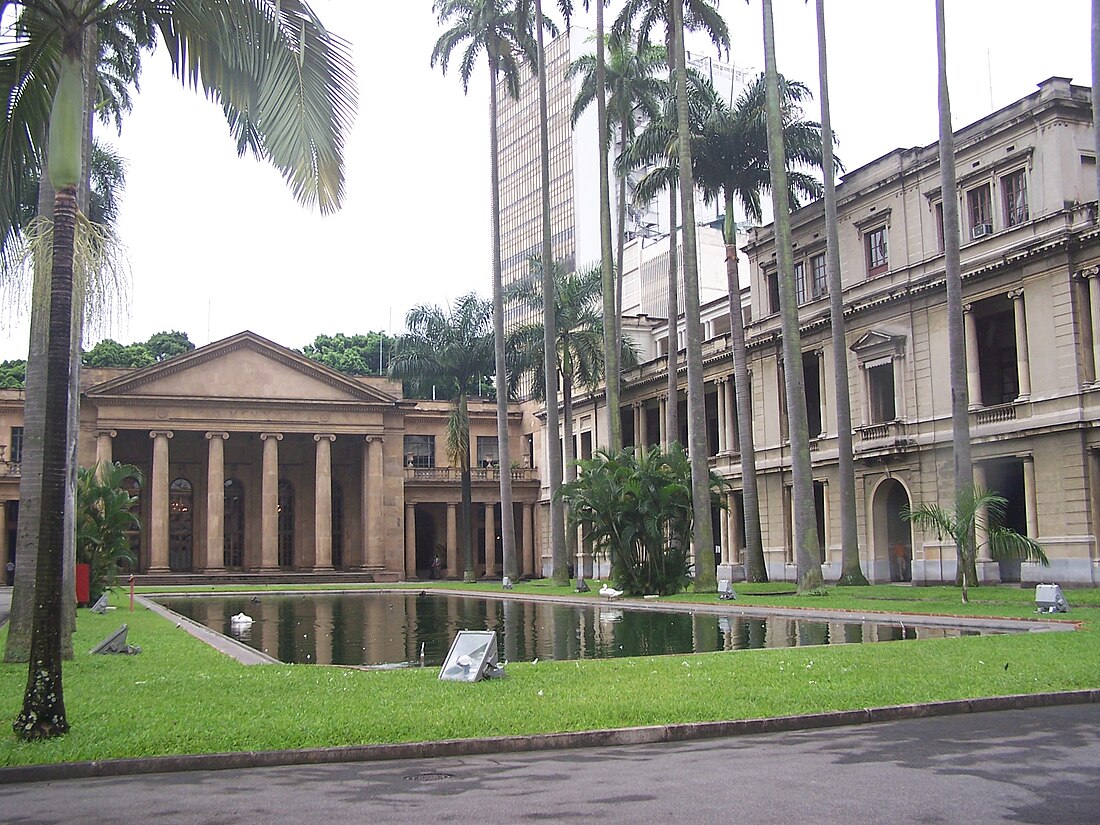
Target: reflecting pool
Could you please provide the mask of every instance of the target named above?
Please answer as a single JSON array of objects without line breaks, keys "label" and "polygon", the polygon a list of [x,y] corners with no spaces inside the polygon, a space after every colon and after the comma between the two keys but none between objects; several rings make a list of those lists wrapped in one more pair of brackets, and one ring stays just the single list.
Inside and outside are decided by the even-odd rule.
[{"label": "reflecting pool", "polygon": [[[416,591],[342,594],[248,595],[156,598],[162,605],[284,662],[382,666],[415,663],[440,666],[457,630],[497,630],[501,661],[559,660],[676,654],[728,650],[889,641],[979,635],[975,630],[901,625],[877,622],[845,622],[630,609],[619,604],[599,603],[580,605],[509,599],[476,598]],[[230,617],[242,612],[252,619],[251,624],[233,623]]]}]

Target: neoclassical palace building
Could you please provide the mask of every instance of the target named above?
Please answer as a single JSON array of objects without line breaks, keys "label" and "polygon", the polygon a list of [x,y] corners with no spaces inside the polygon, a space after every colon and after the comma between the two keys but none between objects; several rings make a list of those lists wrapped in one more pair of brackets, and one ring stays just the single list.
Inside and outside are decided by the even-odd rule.
[{"label": "neoclassical palace building", "polygon": [[[1100,220],[1090,90],[1052,77],[1034,93],[956,132],[957,192],[941,192],[938,144],[894,151],[845,175],[838,189],[845,342],[843,357],[852,403],[859,541],[863,570],[873,581],[939,582],[955,578],[955,548],[903,520],[902,508],[926,501],[951,507],[953,486],[942,202],[955,197],[959,206],[974,482],[1006,496],[1008,525],[1040,541],[1052,567],[979,560],[984,580],[1100,584]],[[252,333],[246,332],[141,370],[84,370],[78,460],[115,459],[141,468],[139,566],[142,572],[349,571],[381,581],[457,574],[459,476],[445,455],[445,403],[405,399],[394,380],[346,377]],[[744,520],[738,427],[751,427],[757,457],[764,552],[773,580],[795,578],[785,369],[800,370],[806,387],[821,561],[827,581],[840,575],[837,425],[822,203],[796,210],[792,218],[803,354],[798,365],[782,363],[774,237],[770,225],[745,232],[742,300],[752,384],[752,421],[737,420],[727,298],[703,304],[707,431],[711,468],[729,480],[728,509],[713,513],[716,557],[722,577],[743,577]],[[471,403],[475,543],[479,576],[500,574],[498,472],[512,473],[521,572],[548,574],[546,459],[548,444],[540,409],[530,402],[511,406],[511,468],[498,468],[495,411],[489,402]],[[666,319],[640,313],[623,321],[644,362],[623,376],[621,419],[627,444],[686,443],[686,374],[680,342]],[[15,548],[22,427],[22,392],[0,389],[0,536],[7,559]],[[604,442],[608,412],[604,394],[577,388],[574,409],[575,454],[584,457]],[[641,237],[628,247],[625,295],[649,295],[662,267],[645,266]],[[667,386],[670,363],[680,376],[678,432],[669,432]],[[601,563],[582,552],[576,562],[587,575]]]}]

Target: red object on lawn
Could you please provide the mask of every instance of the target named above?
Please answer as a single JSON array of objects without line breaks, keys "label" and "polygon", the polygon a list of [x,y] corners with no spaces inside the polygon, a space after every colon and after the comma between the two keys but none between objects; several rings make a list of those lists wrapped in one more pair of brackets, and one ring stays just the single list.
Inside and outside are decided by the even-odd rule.
[{"label": "red object on lawn", "polygon": [[76,599],[79,606],[87,606],[90,602],[90,565],[86,563],[76,563]]}]

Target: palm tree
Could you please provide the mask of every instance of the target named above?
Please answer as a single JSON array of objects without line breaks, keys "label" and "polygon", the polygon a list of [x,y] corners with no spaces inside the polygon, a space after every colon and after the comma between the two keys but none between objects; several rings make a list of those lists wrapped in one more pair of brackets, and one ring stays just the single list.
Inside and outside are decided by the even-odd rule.
[{"label": "palm tree", "polygon": [[[960,498],[973,484],[973,472],[969,425],[969,404],[962,294],[958,203],[956,192],[955,154],[950,108],[950,99],[946,63],[944,0],[935,0],[937,46],[939,129],[939,156],[941,180],[948,337],[951,396],[955,497]],[[960,553],[957,577],[972,585],[977,585],[977,576],[973,558],[966,560]]]},{"label": "palm tree", "polygon": [[833,138],[829,100],[824,7],[824,0],[816,0],[819,69],[819,82],[821,98],[822,166],[824,170],[824,200],[827,244],[826,271],[830,301],[831,344],[833,352],[838,458],[838,477],[840,497],[840,517],[842,544],[842,568],[838,583],[843,585],[860,586],[869,584],[861,569],[859,553],[850,391],[849,385],[839,246],[839,235],[833,161]]},{"label": "palm tree", "polygon": [[[925,530],[935,530],[940,540],[948,535],[956,545],[959,560],[962,565],[973,568],[979,544],[976,540],[977,527],[981,524],[983,537],[982,543],[988,546],[991,558],[998,561],[1029,561],[1048,566],[1049,561],[1038,542],[1002,525],[1007,512],[1007,499],[993,491],[984,490],[973,485],[968,485],[956,493],[954,508],[947,509],[935,504],[923,503],[914,508],[905,507],[900,516]],[[968,603],[968,587],[967,576],[960,580],[962,591],[962,603]]]},{"label": "palm tree", "polygon": [[[743,515],[746,535],[747,577],[750,581],[768,581],[762,546],[755,454],[752,427],[751,396],[738,272],[736,206],[751,220],[758,222],[762,219],[761,193],[771,188],[770,166],[767,143],[765,78],[762,74],[745,89],[731,108],[715,95],[714,104],[693,143],[696,184],[708,201],[720,201],[724,208],[723,234],[725,243],[734,380],[739,422],[738,435],[743,487]],[[820,197],[821,187],[816,178],[801,169],[821,170],[823,163],[821,126],[800,118],[799,104],[810,96],[806,85],[780,78],[782,137],[788,166],[787,175],[787,202],[795,209],[805,200]]]},{"label": "palm tree", "polygon": [[[602,271],[598,266],[582,272],[563,272],[561,266],[556,264],[553,279],[555,284],[551,308],[557,337],[551,352],[556,372],[560,374],[563,400],[563,435],[565,484],[576,478],[573,426],[573,390],[577,385],[594,388],[606,373],[603,340],[603,319],[600,311]],[[540,385],[545,361],[543,326],[539,324],[525,324],[514,329],[508,339],[508,349],[514,359],[511,374],[514,386],[521,374],[534,372],[536,393]],[[545,304],[541,260],[533,259],[531,268],[540,276],[515,283],[505,293],[505,298],[533,310],[542,310]],[[637,364],[637,353],[629,343],[620,339],[620,361],[630,368]],[[577,590],[588,590],[583,578],[583,564],[577,558]],[[571,556],[575,556],[575,531],[566,531],[566,543]],[[536,399],[553,404],[537,394]]]},{"label": "palm tree", "polygon": [[[635,50],[629,36],[614,32],[606,37],[606,52],[611,58],[607,60],[605,79],[608,111],[618,133],[618,157],[622,159],[628,144],[635,136],[639,117],[650,123],[660,115],[660,102],[667,94],[667,84],[657,76],[658,70],[667,65],[667,51],[659,46],[646,45]],[[621,338],[622,298],[626,225],[628,168],[617,160],[615,167],[618,180],[615,312],[616,338]],[[571,119],[574,126],[596,96],[597,59],[595,55],[584,55],[574,60],[567,71],[567,78],[580,78],[580,86],[573,104]],[[604,138],[609,141],[613,138],[610,132]]]},{"label": "palm tree", "polygon": [[[493,256],[493,322],[495,338],[495,369],[497,396],[498,457],[504,472],[500,472],[501,518],[503,552],[505,569],[516,571],[516,556],[513,501],[511,484],[507,394],[503,389],[508,385],[505,344],[501,254],[500,249],[498,94],[498,82],[502,80],[512,98],[519,98],[520,59],[532,66],[538,66],[536,39],[531,29],[531,22],[522,4],[511,0],[435,0],[433,8],[441,25],[451,25],[437,40],[431,56],[431,66],[439,64],[446,75],[452,53],[463,44],[460,75],[466,92],[479,54],[484,52],[488,62],[490,79],[490,132]],[[548,21],[539,19],[539,25],[553,25]]]},{"label": "palm tree", "polygon": [[776,69],[774,27],[771,0],[763,0],[763,14],[768,148],[780,293],[781,327],[791,452],[794,541],[798,573],[798,589],[800,593],[818,592],[824,586],[819,557],[805,393],[797,301],[794,278],[787,175],[783,137],[783,116],[778,73]]},{"label": "palm tree", "polygon": [[[31,141],[48,132],[47,147],[33,156],[48,155],[48,178],[55,192],[47,357],[44,370],[41,505],[39,536],[41,558],[37,566],[29,674],[23,709],[13,726],[22,738],[46,738],[67,732],[61,677],[60,610],[66,486],[66,423],[70,418],[69,394],[72,332],[73,246],[78,207],[77,190],[83,180],[85,120],[85,71],[95,74],[97,66],[86,46],[91,31],[120,19],[133,19],[164,41],[176,75],[222,103],[239,147],[271,161],[283,173],[297,198],[328,213],[338,208],[343,192],[343,142],[354,108],[353,76],[348,45],[327,32],[304,0],[225,0],[216,4],[185,0],[135,0],[125,3],[81,3],[76,0],[3,0],[0,13],[13,12],[23,26],[7,78],[17,81],[7,88],[34,87],[36,104],[23,116]],[[48,116],[42,103],[50,99]]]},{"label": "palm tree", "polygon": [[[494,363],[493,305],[471,293],[456,300],[448,312],[431,304],[413,307],[406,315],[406,333],[397,339],[389,365],[390,374],[397,377],[435,380],[452,383],[457,389],[447,426],[446,449],[451,465],[459,469],[461,478],[460,544],[462,555],[464,581],[476,581],[472,552],[472,506],[468,398],[471,390]],[[498,396],[505,395],[504,388],[498,386]]]}]

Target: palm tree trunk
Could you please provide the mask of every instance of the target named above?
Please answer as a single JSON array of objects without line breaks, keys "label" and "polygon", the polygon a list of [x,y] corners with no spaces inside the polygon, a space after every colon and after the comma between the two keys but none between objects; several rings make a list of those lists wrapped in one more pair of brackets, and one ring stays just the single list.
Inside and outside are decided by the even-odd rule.
[{"label": "palm tree trunk", "polygon": [[[567,372],[563,372],[562,379],[563,409],[563,442],[565,482],[572,482],[576,477],[573,419],[572,386],[572,376]],[[575,565],[575,574],[577,578],[578,588],[583,579],[583,572],[580,565],[577,537],[577,527],[571,524],[567,524],[565,537],[568,557]]]},{"label": "palm tree trunk", "polygon": [[508,386],[505,347],[502,272],[500,244],[501,232],[499,201],[499,143],[497,85],[498,75],[496,58],[490,55],[491,172],[493,239],[493,305],[496,401],[501,518],[503,566],[513,571],[517,570],[508,418]]},{"label": "palm tree trunk", "polygon": [[782,119],[775,55],[774,26],[771,0],[763,1],[767,128],[780,296],[782,343],[787,400],[792,468],[792,487],[795,554],[798,572],[798,592],[803,593],[818,591],[824,586],[820,564],[813,486],[798,310],[793,268],[793,257]]},{"label": "palm tree trunk", "polygon": [[[958,204],[956,193],[955,157],[946,62],[944,0],[935,0],[939,105],[939,138],[945,269],[953,444],[955,497],[957,502],[966,489],[974,484],[969,425],[969,406],[961,276]],[[962,550],[958,547],[959,570],[956,579],[965,584],[977,585],[972,559],[968,562]],[[973,535],[969,541],[973,547]]]},{"label": "palm tree trunk", "polygon": [[75,186],[66,186],[56,193],[54,207],[54,235],[51,280],[49,339],[45,379],[43,459],[39,499],[41,503],[38,533],[40,548],[35,584],[35,599],[28,680],[22,710],[12,726],[19,737],[26,739],[40,739],[63,735],[69,729],[63,698],[61,642],[61,615],[63,554],[67,473],[67,424],[68,419],[73,278],[73,243],[77,210]]},{"label": "palm tree trunk", "polygon": [[741,306],[737,251],[737,232],[733,199],[727,195],[725,207],[726,212],[724,232],[726,248],[726,267],[728,287],[732,352],[734,365],[734,379],[738,424],[738,446],[742,471],[742,513],[745,530],[746,577],[749,582],[768,582],[766,562],[763,554],[751,403],[751,383],[748,370],[743,316]]},{"label": "palm tree trunk", "polygon": [[675,44],[674,68],[678,129],[680,197],[683,228],[683,245],[685,300],[685,326],[687,345],[689,451],[691,467],[693,507],[693,535],[695,548],[695,579],[694,588],[696,592],[713,592],[717,586],[714,550],[703,376],[702,349],[693,182],[686,79],[683,15],[681,0],[671,0],[671,26]]},{"label": "palm tree trunk", "polygon": [[557,402],[558,395],[557,338],[555,306],[556,302],[550,210],[550,192],[548,110],[543,20],[541,0],[535,0],[537,41],[540,66],[538,75],[540,110],[542,263],[543,324],[544,328],[543,347],[546,408],[546,430],[549,485],[550,539],[553,582],[563,586],[568,584],[567,551],[565,540],[565,516],[564,505],[558,494],[563,478],[563,464],[561,452],[556,444],[560,426]]},{"label": "palm tree trunk", "polygon": [[470,464],[468,398],[463,388],[456,399],[458,426],[464,428],[465,434],[461,440],[465,442],[464,454],[458,456],[461,490],[460,523],[460,543],[463,570],[462,577],[464,582],[475,582],[477,577],[474,565],[473,552],[472,486]]},{"label": "palm tree trunk", "polygon": [[[1094,136],[1094,144],[1097,158],[1100,158],[1100,0],[1092,0],[1091,41],[1092,87],[1091,93]],[[1097,162],[1096,167],[1098,194],[1100,194],[1100,162]],[[1093,368],[1100,373],[1100,364]]]},{"label": "palm tree trunk", "polygon": [[826,271],[830,300],[831,343],[833,355],[836,408],[841,537],[842,541],[842,568],[838,583],[842,585],[862,586],[869,584],[861,569],[858,536],[851,410],[839,246],[839,234],[834,174],[835,169],[828,86],[824,7],[824,0],[817,0],[817,27],[823,152],[822,156],[827,244]]},{"label": "palm tree trunk", "polygon": [[[670,183],[669,191],[670,199],[669,205],[670,213],[668,296],[668,336],[666,425],[667,444],[679,440],[678,405],[678,346],[679,302],[678,293],[679,279],[677,245],[678,188],[674,183]],[[661,445],[662,449],[666,449],[666,445]]]},{"label": "palm tree trunk", "polygon": [[[619,351],[621,356],[623,302],[623,288],[625,265],[624,257],[626,226],[626,215],[627,175],[625,171],[618,174],[618,210],[616,272],[616,280],[615,339],[619,344]],[[619,134],[619,158],[625,153],[627,136],[625,122],[621,122]]]},{"label": "palm tree trunk", "polygon": [[603,328],[608,429],[606,434],[609,452],[616,453],[622,448],[619,373],[619,366],[621,347],[614,338],[617,331],[615,289],[611,228],[609,175],[608,164],[606,83],[604,17],[604,0],[596,0],[596,93],[598,117],[600,216],[603,304]]}]

